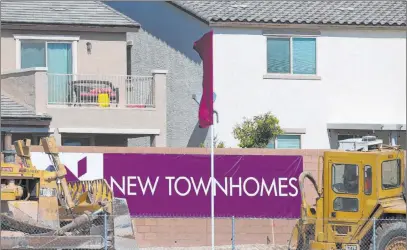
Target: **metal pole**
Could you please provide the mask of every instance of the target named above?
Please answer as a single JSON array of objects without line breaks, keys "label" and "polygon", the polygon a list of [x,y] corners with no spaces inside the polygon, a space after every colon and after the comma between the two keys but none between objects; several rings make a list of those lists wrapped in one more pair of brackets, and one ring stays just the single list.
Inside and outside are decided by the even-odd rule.
[{"label": "metal pole", "polygon": [[377,225],[376,218],[373,218],[373,250],[376,250],[377,249],[376,244],[376,229]]},{"label": "metal pole", "polygon": [[215,225],[214,202],[215,189],[214,170],[214,143],[215,123],[213,123],[213,125],[211,127],[211,234],[212,232],[211,238],[212,246],[212,250],[215,250]]},{"label": "metal pole", "polygon": [[[12,150],[12,134],[10,133],[5,133],[4,138],[4,150],[3,152],[4,162],[8,162],[11,163],[15,162],[15,156],[13,151]],[[0,238],[1,238],[2,224],[1,218],[0,220]],[[1,174],[1,170],[0,173],[0,186],[1,184]],[[0,250],[2,249],[1,244],[1,240],[0,241]],[[0,214],[1,212],[1,205],[0,207]],[[0,196],[0,202],[1,200],[1,194]]]},{"label": "metal pole", "polygon": [[108,250],[108,243],[107,245],[108,239],[107,241],[108,233],[108,228],[107,217],[107,213],[104,213],[104,249],[107,250]]},{"label": "metal pole", "polygon": [[236,217],[232,216],[232,250],[235,250],[235,218]]}]

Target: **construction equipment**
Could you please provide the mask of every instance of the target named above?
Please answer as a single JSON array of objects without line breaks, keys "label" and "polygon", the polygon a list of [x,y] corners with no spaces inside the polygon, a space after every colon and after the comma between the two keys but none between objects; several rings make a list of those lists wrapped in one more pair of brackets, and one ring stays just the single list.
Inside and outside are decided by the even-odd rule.
[{"label": "construction equipment", "polygon": [[376,139],[378,138],[374,136],[365,136],[361,138],[352,138],[339,141],[339,150],[352,151],[368,151],[373,149],[377,149],[377,148],[382,146],[384,141],[380,139]]},{"label": "construction equipment", "polygon": [[[46,170],[39,170],[32,164],[29,139],[14,142],[15,152],[4,152],[4,160],[1,164],[1,249],[107,249],[112,250],[137,249],[128,207],[125,199],[115,198],[112,191],[105,180],[67,182],[66,178],[67,170],[60,160],[57,146],[53,137],[41,138],[41,144],[46,154],[50,157],[53,167]],[[15,163],[14,153],[21,159],[21,164]]]},{"label": "construction equipment", "polygon": [[[377,148],[370,142],[375,140],[369,140],[369,147],[357,147],[352,151],[334,150],[324,152],[318,163],[318,177],[322,177],[322,186],[318,178],[318,183],[310,173],[305,172],[300,175],[299,181],[302,199],[301,212],[301,217],[297,222],[293,230],[289,244],[289,250],[331,250],[335,249],[356,250],[396,250],[407,249],[406,234],[406,203],[404,190],[405,160],[404,150],[397,147],[383,145],[381,141],[377,141]],[[315,189],[317,196],[315,205],[311,206],[306,201],[304,186],[305,179],[309,180]],[[320,162],[323,162],[322,176],[320,175]]]}]

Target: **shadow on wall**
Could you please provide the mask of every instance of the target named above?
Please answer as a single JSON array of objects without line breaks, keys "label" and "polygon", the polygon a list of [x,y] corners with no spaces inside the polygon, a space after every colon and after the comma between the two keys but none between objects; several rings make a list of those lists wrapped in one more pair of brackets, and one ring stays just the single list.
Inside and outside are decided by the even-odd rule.
[{"label": "shadow on wall", "polygon": [[202,62],[199,56],[193,48],[193,43],[201,37],[205,33],[210,30],[206,24],[196,19],[175,7],[169,3],[158,1],[137,1],[133,2],[115,1],[105,1],[104,3],[108,5],[141,24],[141,27],[152,35],[157,37],[161,40],[165,42],[171,47],[183,54],[196,63]]},{"label": "shadow on wall", "polygon": [[338,142],[338,141],[336,137],[334,139],[335,134],[334,136],[334,133],[330,130],[328,128],[327,133],[329,139],[330,149],[337,149],[339,145]]},{"label": "shadow on wall", "polygon": [[[141,27],[140,32],[127,34],[128,39],[133,41],[131,64],[133,74],[148,74],[153,68],[168,69],[167,82],[167,147],[192,147],[197,146],[208,141],[208,130],[199,128],[197,124],[197,116],[198,106],[192,99],[192,94],[200,95],[202,91],[202,62],[198,54],[193,48],[193,43],[209,30],[208,26],[175,7],[168,2],[137,1],[131,2],[117,1],[105,3],[139,23]],[[144,145],[132,139],[131,145]]]},{"label": "shadow on wall", "polygon": [[188,142],[187,147],[200,147],[200,144],[205,141],[205,137],[206,139],[208,134],[209,129],[207,128],[199,128],[199,123],[198,121]]}]

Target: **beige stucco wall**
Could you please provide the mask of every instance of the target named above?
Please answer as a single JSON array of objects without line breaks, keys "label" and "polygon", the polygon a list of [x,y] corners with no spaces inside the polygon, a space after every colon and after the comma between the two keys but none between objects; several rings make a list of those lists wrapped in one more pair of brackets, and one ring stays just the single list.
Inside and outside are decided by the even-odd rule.
[{"label": "beige stucco wall", "polygon": [[[154,87],[154,93],[155,107],[143,109],[131,108],[127,108],[124,98],[120,99],[118,107],[106,108],[90,107],[86,108],[48,105],[47,101],[48,85],[48,79],[46,71],[42,69],[26,69],[19,72],[6,73],[1,75],[1,85],[2,90],[13,96],[13,99],[30,106],[34,108],[37,113],[46,113],[52,117],[50,127],[56,130],[57,142],[60,143],[60,133],[73,133],[71,132],[63,132],[63,130],[74,130],[74,133],[95,134],[109,133],[124,134],[135,136],[143,134],[144,136],[155,135],[155,144],[158,148],[166,146],[166,132],[167,126],[166,119],[167,101],[166,94],[167,71],[163,70],[152,70],[152,76]],[[119,87],[121,92],[121,96],[125,96],[126,88],[123,81]],[[101,130],[105,132],[94,132]]]},{"label": "beige stucco wall", "polygon": [[[78,74],[92,74],[115,75],[126,75],[126,33],[107,33],[85,32],[73,32],[51,31],[33,31],[11,30],[1,30],[1,66],[2,72],[16,70],[16,43],[13,35],[17,34],[30,35],[56,35],[79,36],[80,38],[77,49],[77,66]],[[91,54],[88,55],[86,43],[88,42],[92,43],[92,49]]]}]

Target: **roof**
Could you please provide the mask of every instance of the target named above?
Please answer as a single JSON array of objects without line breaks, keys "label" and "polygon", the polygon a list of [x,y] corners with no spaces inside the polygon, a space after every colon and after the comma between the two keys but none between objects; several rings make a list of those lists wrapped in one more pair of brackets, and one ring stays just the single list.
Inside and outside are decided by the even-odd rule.
[{"label": "roof", "polygon": [[208,23],[227,22],[271,23],[278,24],[317,24],[340,25],[357,25],[380,26],[406,26],[406,0],[370,1],[343,0],[329,1],[315,1],[271,0],[269,1],[177,1],[171,2],[176,6],[204,21]]},{"label": "roof", "polygon": [[41,0],[1,0],[1,22],[10,23],[60,24],[79,25],[104,26],[114,26],[139,27],[140,25],[130,18],[111,8],[105,4],[99,1],[57,1],[51,0],[47,1]]},{"label": "roof", "polygon": [[17,102],[13,100],[7,95],[3,93],[1,95],[1,118],[40,118],[51,119],[51,117],[47,115],[37,115],[33,109],[24,105],[20,104]]}]

